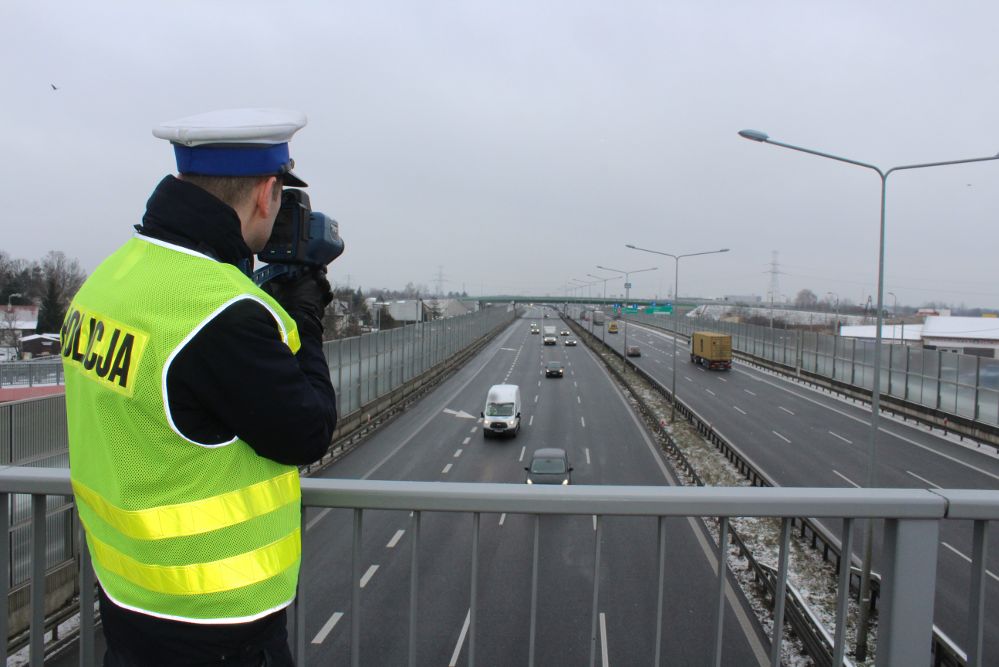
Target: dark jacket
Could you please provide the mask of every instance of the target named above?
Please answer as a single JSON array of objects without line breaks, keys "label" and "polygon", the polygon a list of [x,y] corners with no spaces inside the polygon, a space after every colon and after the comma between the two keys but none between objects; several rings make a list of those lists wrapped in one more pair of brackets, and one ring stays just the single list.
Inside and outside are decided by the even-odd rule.
[{"label": "dark jacket", "polygon": [[[239,300],[203,326],[174,359],[167,377],[167,397],[175,424],[184,435],[201,444],[222,443],[237,435],[260,455],[285,464],[302,465],[318,459],[327,451],[336,422],[335,396],[322,347],[322,326],[314,317],[289,310],[298,327],[302,346],[296,355],[281,341],[274,318],[257,301]],[[258,665],[266,646],[286,646],[284,610],[249,623],[206,625],[165,620],[121,608],[101,594],[101,614],[109,648],[120,657],[144,665]],[[197,186],[169,176],[158,185],[149,200],[142,224],[135,227],[139,234],[187,248],[236,266],[249,266],[253,255],[243,240],[236,211]]]}]

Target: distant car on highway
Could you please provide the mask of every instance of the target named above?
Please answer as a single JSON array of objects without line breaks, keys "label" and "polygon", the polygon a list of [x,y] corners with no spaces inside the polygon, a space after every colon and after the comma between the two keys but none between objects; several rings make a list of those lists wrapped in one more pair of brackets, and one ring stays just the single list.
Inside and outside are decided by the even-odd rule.
[{"label": "distant car on highway", "polygon": [[561,362],[557,361],[549,361],[546,366],[545,371],[546,378],[549,377],[564,377],[564,368]]},{"label": "distant car on highway", "polygon": [[565,450],[560,448],[543,448],[535,451],[532,457],[530,466],[525,467],[527,484],[546,484],[567,485],[571,483],[571,473],[574,469],[570,466]]},{"label": "distant car on highway", "polygon": [[577,340],[573,338],[567,338],[564,342],[565,347],[566,346],[576,346],[577,344]]},{"label": "distant car on highway", "polygon": [[641,353],[640,348],[636,345],[629,345],[626,349],[626,355],[629,357],[640,357]]},{"label": "distant car on highway", "polygon": [[561,336],[567,336],[571,335],[571,332],[568,330],[562,330],[560,333]]},{"label": "distant car on highway", "polygon": [[553,335],[545,335],[543,339],[543,345],[557,345],[557,338]]},{"label": "distant car on highway", "polygon": [[614,334],[618,334],[618,323],[613,321],[608,324],[607,329],[607,333]]}]

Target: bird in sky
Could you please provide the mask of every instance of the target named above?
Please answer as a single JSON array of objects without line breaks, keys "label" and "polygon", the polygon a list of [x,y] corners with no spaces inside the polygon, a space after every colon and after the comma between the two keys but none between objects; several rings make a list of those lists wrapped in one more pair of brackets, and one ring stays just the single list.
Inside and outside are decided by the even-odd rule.
[{"label": "bird in sky", "polygon": [[59,89],[53,84],[50,84],[51,87],[54,91]]}]

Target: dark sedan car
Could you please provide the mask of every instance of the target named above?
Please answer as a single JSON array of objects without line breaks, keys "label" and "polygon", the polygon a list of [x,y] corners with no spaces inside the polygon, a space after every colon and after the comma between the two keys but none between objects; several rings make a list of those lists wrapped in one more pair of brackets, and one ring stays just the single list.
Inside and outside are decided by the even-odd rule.
[{"label": "dark sedan car", "polygon": [[564,368],[561,362],[557,361],[551,361],[546,364],[545,373],[546,377],[564,377]]},{"label": "dark sedan car", "polygon": [[577,344],[577,340],[573,338],[567,338],[564,342],[565,347],[566,346],[576,346]]},{"label": "dark sedan car", "polygon": [[530,466],[525,467],[527,484],[544,484],[567,485],[571,483],[571,473],[573,469],[569,464],[565,450],[560,448],[543,448],[535,451],[532,458]]}]

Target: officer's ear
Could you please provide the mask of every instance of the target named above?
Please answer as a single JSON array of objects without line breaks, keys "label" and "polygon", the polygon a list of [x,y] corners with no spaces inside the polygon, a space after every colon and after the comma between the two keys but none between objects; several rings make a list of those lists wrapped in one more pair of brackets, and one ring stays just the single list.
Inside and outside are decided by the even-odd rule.
[{"label": "officer's ear", "polygon": [[265,218],[273,217],[275,213],[275,207],[280,207],[281,197],[281,182],[276,176],[269,176],[260,180],[255,187],[253,193],[255,206],[259,215]]}]

